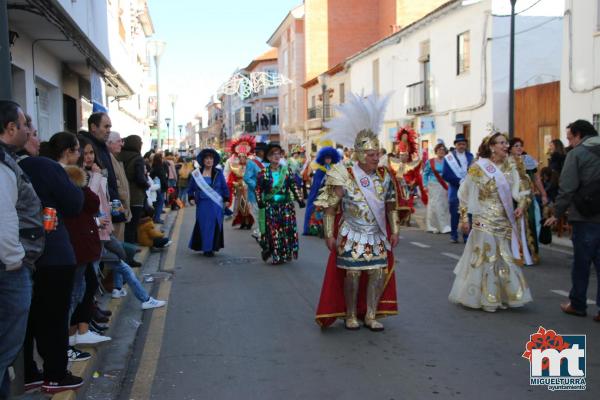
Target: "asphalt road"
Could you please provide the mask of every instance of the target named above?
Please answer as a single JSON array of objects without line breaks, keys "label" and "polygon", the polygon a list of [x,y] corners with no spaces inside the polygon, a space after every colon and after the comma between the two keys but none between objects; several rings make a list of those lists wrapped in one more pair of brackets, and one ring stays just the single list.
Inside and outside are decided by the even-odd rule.
[{"label": "asphalt road", "polygon": [[[400,245],[396,248],[399,315],[384,319],[385,331],[377,334],[364,329],[354,332],[344,330],[341,321],[324,331],[314,323],[314,314],[320,291],[327,255],[323,242],[317,238],[301,237],[299,260],[282,266],[271,266],[260,261],[258,246],[247,232],[227,227],[225,234],[226,247],[214,258],[208,259],[186,248],[193,223],[194,208],[187,208],[182,220],[167,313],[163,325],[151,325],[141,333],[134,352],[129,381],[122,390],[121,399],[132,399],[131,386],[141,372],[150,375],[149,399],[447,399],[565,398],[574,396],[573,392],[549,392],[544,386],[529,386],[529,362],[520,356],[529,337],[541,326],[565,334],[587,334],[587,390],[578,394],[580,398],[600,398],[600,325],[591,319],[566,316],[558,308],[570,286],[570,256],[568,250],[542,250],[542,265],[526,268],[525,273],[535,301],[521,309],[499,311],[493,314],[470,310],[449,303],[447,298],[453,279],[452,271],[464,245],[449,243],[448,236],[428,234],[414,228],[404,228]],[[144,344],[161,347],[153,350],[158,355],[146,359],[155,362],[155,369],[149,368],[139,353],[144,351]],[[595,299],[596,277],[590,283],[589,299]],[[147,335],[160,338],[144,342]],[[153,330],[152,326],[163,326],[164,330]]]}]

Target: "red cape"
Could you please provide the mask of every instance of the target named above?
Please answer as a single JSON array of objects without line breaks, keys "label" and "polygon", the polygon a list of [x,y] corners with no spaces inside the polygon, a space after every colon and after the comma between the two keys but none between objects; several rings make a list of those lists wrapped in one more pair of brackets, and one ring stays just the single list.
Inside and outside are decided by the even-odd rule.
[{"label": "red cape", "polygon": [[[330,252],[322,288],[319,302],[316,313],[316,322],[323,328],[327,327],[334,323],[337,318],[345,319],[346,314],[346,308],[344,294],[344,287],[345,269],[338,268],[336,263],[337,255],[336,250]],[[389,315],[394,315],[398,313],[396,291],[396,284],[393,252],[388,250],[388,272],[383,293],[381,297],[377,310],[377,317]],[[368,277],[366,273],[363,273],[360,278],[359,291],[357,305],[357,315],[359,319],[364,319],[366,312],[366,292]],[[335,235],[337,238],[337,232],[341,215],[336,216],[336,228]],[[389,225],[387,231],[389,238]]]}]

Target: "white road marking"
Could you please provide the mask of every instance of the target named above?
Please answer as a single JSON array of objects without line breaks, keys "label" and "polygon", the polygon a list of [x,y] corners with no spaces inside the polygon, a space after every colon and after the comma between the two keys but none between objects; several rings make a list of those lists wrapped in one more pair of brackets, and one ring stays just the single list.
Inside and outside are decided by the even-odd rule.
[{"label": "white road marking", "polygon": [[443,252],[441,254],[448,257],[456,260],[460,260],[461,256],[451,253]]},{"label": "white road marking", "polygon": [[[567,291],[561,290],[552,290],[550,291],[561,296],[569,298],[569,294]],[[587,299],[587,304],[590,305],[594,305],[595,303],[594,301]]]},{"label": "white road marking", "polygon": [[418,242],[410,242],[411,244],[421,248],[429,248],[432,246]]}]

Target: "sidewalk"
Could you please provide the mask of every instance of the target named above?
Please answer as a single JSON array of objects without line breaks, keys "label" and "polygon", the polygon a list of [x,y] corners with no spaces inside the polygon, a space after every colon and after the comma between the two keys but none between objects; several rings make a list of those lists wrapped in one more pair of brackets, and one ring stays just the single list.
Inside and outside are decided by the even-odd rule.
[{"label": "sidewalk", "polygon": [[[76,390],[69,390],[50,396],[40,391],[36,391],[18,396],[18,400],[39,400],[51,398],[53,400],[74,400],[83,398],[85,391],[91,380],[95,378],[94,373],[98,367],[98,363],[102,358],[103,352],[108,351],[110,347],[101,345],[96,347],[89,346],[81,347],[82,350],[89,352],[92,356],[89,360],[78,362],[71,362],[69,366],[70,371],[75,375],[84,378],[85,382],[84,386]],[[109,337],[114,330],[121,311],[124,307],[128,298],[116,299],[111,299],[111,293],[106,293],[97,300],[104,308],[109,310],[113,313],[110,319],[110,326],[106,333]],[[143,276],[146,272],[146,263],[151,254],[150,248],[140,246],[141,252],[137,254],[136,259],[143,265],[139,268],[133,269],[137,277],[144,284]],[[164,216],[165,224],[161,227],[169,237],[176,220],[177,213],[170,212],[170,209],[165,209],[166,215]],[[174,217],[170,217],[171,213]]]}]

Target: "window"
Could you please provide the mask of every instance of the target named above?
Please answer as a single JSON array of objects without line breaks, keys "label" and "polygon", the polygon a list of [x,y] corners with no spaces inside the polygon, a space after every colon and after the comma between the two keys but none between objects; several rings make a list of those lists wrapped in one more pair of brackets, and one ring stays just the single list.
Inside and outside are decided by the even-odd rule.
[{"label": "window", "polygon": [[315,108],[316,106],[316,96],[314,95],[312,96],[311,97],[311,108]]},{"label": "window", "polygon": [[288,65],[288,52],[286,48],[282,53],[282,68],[283,72],[282,72],[285,76],[289,76]]},{"label": "window", "polygon": [[379,59],[375,59],[372,63],[372,70],[373,90],[373,94],[379,95]]},{"label": "window", "polygon": [[457,76],[470,70],[470,33],[471,32],[467,31],[462,33],[457,36]]},{"label": "window", "polygon": [[344,83],[340,83],[339,88],[339,104],[341,104],[345,103],[345,85]]},{"label": "window", "polygon": [[600,132],[600,114],[593,114],[593,125],[597,132]]}]

